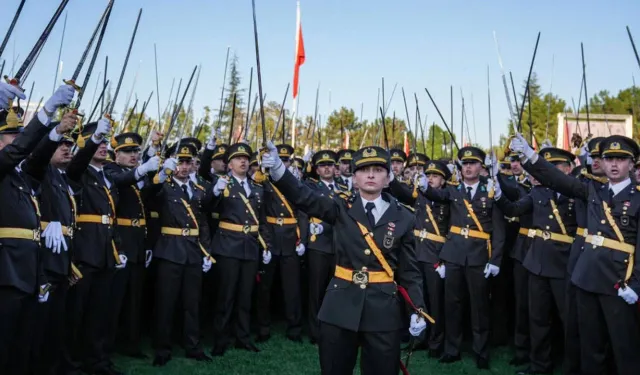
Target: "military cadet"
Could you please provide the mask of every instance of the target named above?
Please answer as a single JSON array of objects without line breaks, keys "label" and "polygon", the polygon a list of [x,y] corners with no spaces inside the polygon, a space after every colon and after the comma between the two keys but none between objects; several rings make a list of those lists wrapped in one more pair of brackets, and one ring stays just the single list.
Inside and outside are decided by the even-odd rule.
[{"label": "military cadet", "polygon": [[460,348],[463,336],[463,301],[466,288],[470,299],[471,321],[473,335],[473,350],[476,355],[476,364],[479,369],[489,369],[489,349],[488,345],[490,322],[489,288],[487,279],[491,276],[497,276],[500,270],[505,235],[504,230],[504,217],[498,207],[494,206],[492,180],[486,183],[479,180],[479,173],[486,155],[481,149],[473,147],[463,147],[458,152],[458,158],[462,164],[462,182],[457,186],[448,186],[444,189],[433,189],[428,186],[425,175],[419,178],[419,186],[429,200],[450,204],[450,228],[447,240],[440,253],[442,272],[445,276],[445,310],[446,318],[444,355],[440,359],[441,364],[460,361]]},{"label": "military cadet", "polygon": [[[36,149],[21,166],[23,172],[40,183],[40,193],[39,200],[43,233],[42,250],[40,254],[45,276],[50,286],[48,303],[39,304],[34,322],[37,329],[33,337],[32,362],[36,367],[33,373],[42,374],[58,374],[60,370],[61,357],[66,354],[63,346],[65,310],[66,298],[69,286],[68,277],[74,277],[71,271],[72,239],[76,213],[73,193],[80,189],[76,186],[72,189],[64,172],[72,157],[71,149],[75,141],[64,133],[58,139],[43,138]],[[67,112],[58,126],[65,133],[72,130],[76,125],[77,117],[74,112]]]},{"label": "military cadet", "polygon": [[256,172],[260,169],[258,161],[258,152],[256,151],[252,153],[250,160],[249,166],[249,170],[248,172],[249,176],[253,178]]},{"label": "military cadet", "polygon": [[74,257],[83,276],[82,280],[70,290],[67,308],[67,343],[72,353],[73,359],[82,363],[83,371],[98,374],[121,374],[109,360],[108,347],[108,331],[109,327],[111,286],[116,270],[123,270],[126,266],[128,259],[119,247],[119,239],[116,232],[116,209],[118,202],[118,188],[132,186],[146,174],[149,164],[144,165],[126,172],[105,171],[104,166],[107,156],[108,135],[111,130],[111,121],[105,117],[97,122],[86,124],[79,135],[77,143],[85,143],[84,147],[79,150],[68,166],[66,173],[69,179],[81,185],[81,189],[76,198],[78,212],[77,221],[77,229],[74,233]]},{"label": "military cadet", "polygon": [[346,199],[332,198],[297,181],[278,158],[278,152],[274,145],[269,143],[269,154],[263,157],[263,166],[271,168],[271,177],[283,194],[309,215],[334,225],[336,244],[336,269],[319,313],[320,326],[319,349],[322,374],[351,374],[355,366],[359,347],[362,347],[361,374],[398,374],[400,365],[400,345],[404,322],[403,316],[405,312],[397,291],[398,285],[406,289],[414,304],[415,310],[411,316],[410,334],[417,336],[426,326],[423,307],[422,282],[415,253],[414,220],[412,213],[397,202],[392,196],[382,193],[383,187],[389,183],[390,167],[390,156],[383,148],[369,147],[360,150],[353,156],[352,165],[360,193]]},{"label": "military cadet", "polygon": [[[307,244],[308,279],[309,284],[308,291],[308,323],[309,337],[312,345],[318,341],[318,331],[319,325],[317,316],[328,284],[334,272],[335,263],[333,242],[333,225],[324,222],[319,218],[309,216],[309,228]],[[334,179],[335,164],[337,156],[335,152],[328,150],[321,150],[314,154],[311,160],[313,171],[319,176],[317,181],[311,179],[306,182],[307,186],[319,194],[333,198],[339,190]]]},{"label": "military cadet", "polygon": [[[507,231],[506,235],[515,234],[515,240],[509,248],[509,257],[511,261],[514,296],[514,340],[515,354],[509,363],[514,366],[519,366],[529,362],[530,347],[529,328],[529,296],[528,292],[529,278],[529,272],[522,265],[532,240],[528,234],[532,224],[532,212],[527,212],[514,218],[507,218]],[[505,197],[512,201],[516,201],[528,195],[532,185],[529,179],[525,176],[517,154],[511,152],[507,149],[503,170],[495,174]],[[498,323],[506,326],[502,320],[495,321],[496,316],[492,315],[494,319],[494,329]]]},{"label": "military cadet", "polygon": [[35,181],[30,181],[18,166],[34,149],[43,137],[48,136],[53,142],[60,139],[63,126],[51,128],[51,118],[58,108],[70,104],[75,92],[72,87],[65,85],[57,89],[51,98],[46,101],[43,108],[31,120],[28,126],[24,128],[19,116],[10,107],[9,103],[15,98],[26,99],[24,93],[17,87],[0,81],[0,197],[3,207],[0,214],[0,374],[23,374],[29,371],[29,355],[36,301],[43,303],[48,301],[50,285],[42,269],[40,258],[40,210],[35,194]]},{"label": "military cadet", "polygon": [[394,174],[398,179],[402,179],[404,168],[406,161],[406,155],[404,151],[400,149],[394,148],[389,150],[390,155],[391,159],[391,167]]},{"label": "military cadet", "polygon": [[171,352],[173,317],[177,305],[182,312],[183,344],[187,358],[199,361],[211,361],[211,358],[204,354],[200,344],[200,302],[202,286],[202,275],[211,269],[213,259],[207,250],[210,246],[210,238],[202,212],[211,202],[211,191],[207,192],[191,181],[192,160],[198,152],[193,144],[181,140],[167,152],[173,157],[165,160],[163,167],[158,176],[158,183],[151,188],[155,191],[154,195],[160,202],[161,233],[154,250],[154,261],[157,271],[155,298],[156,306],[154,350],[155,348],[154,366],[165,366],[172,358]]},{"label": "military cadet", "polygon": [[[301,321],[300,258],[305,252],[305,246],[302,242],[302,236],[306,234],[306,228],[300,227],[298,210],[285,198],[277,187],[266,180],[263,185],[266,216],[266,225],[271,235],[271,249],[272,257],[271,262],[262,266],[262,271],[258,287],[257,302],[257,317],[259,328],[257,342],[266,342],[271,336],[270,328],[271,324],[270,306],[272,287],[276,272],[279,268],[284,307],[285,319],[287,324],[286,336],[289,340],[301,343]],[[289,168],[294,150],[290,145],[282,144],[276,146],[280,157],[285,166]]]},{"label": "military cadet", "polygon": [[[142,359],[146,358],[140,347],[140,331],[141,305],[143,289],[144,270],[151,260],[152,252],[149,248],[145,252],[145,239],[147,228],[145,208],[141,191],[146,181],[142,181],[126,186],[118,186],[118,202],[116,208],[117,217],[116,221],[119,240],[119,249],[127,258],[127,267],[114,274],[110,301],[111,315],[108,346],[110,351],[114,351],[119,325],[123,321],[122,340],[118,343],[123,354],[136,358]],[[143,139],[139,134],[132,132],[126,132],[113,137],[112,144],[115,154],[114,162],[105,165],[104,169],[106,174],[123,174],[139,166],[140,149]],[[159,156],[152,156],[140,171],[143,174],[156,172],[159,165]]]},{"label": "military cadet", "polygon": [[253,352],[260,352],[253,343],[250,334],[250,323],[252,294],[260,259],[265,265],[271,261],[271,246],[269,229],[264,225],[266,218],[263,186],[248,178],[249,161],[252,151],[249,145],[242,143],[236,143],[227,148],[225,157],[231,176],[218,178],[213,190],[214,197],[214,206],[220,211],[220,222],[213,238],[212,249],[218,262],[216,270],[218,287],[214,321],[214,343],[212,355],[217,356],[224,355],[231,341],[231,325],[235,320],[235,331],[236,347]]},{"label": "military cadet", "polygon": [[586,236],[583,250],[577,260],[571,279],[576,288],[576,296],[580,342],[582,374],[602,374],[608,372],[606,360],[607,348],[610,344],[618,374],[635,374],[640,366],[640,324],[637,303],[639,290],[640,270],[638,258],[638,224],[640,220],[640,188],[628,178],[634,161],[640,154],[639,146],[631,139],[618,135],[610,136],[599,142],[602,165],[609,182],[604,184],[590,179],[582,180],[567,176],[535,153],[522,136],[518,135],[511,143],[511,148],[525,158],[524,168],[543,184],[562,194],[583,201],[586,206]]},{"label": "military cadet", "polygon": [[[445,325],[444,302],[444,274],[439,264],[440,260],[439,254],[446,240],[446,236],[449,228],[449,205],[428,200],[424,195],[416,193],[414,198],[414,189],[408,185],[395,179],[389,183],[391,193],[400,201],[411,206],[415,212],[416,220],[416,226],[414,232],[417,242],[416,251],[418,260],[422,273],[423,283],[426,287],[426,294],[429,309],[436,322],[431,326],[426,344],[431,358],[439,358],[443,354]],[[427,166],[425,173],[429,181],[430,187],[434,189],[443,189],[451,176],[446,164],[440,161],[430,161]],[[391,159],[393,164],[393,150],[391,150]]]},{"label": "military cadet", "polygon": [[[577,229],[574,200],[543,186],[536,186],[531,189],[530,193],[516,202],[512,202],[502,195],[499,182],[497,183],[495,199],[502,211],[509,216],[520,216],[525,213],[532,213],[533,220],[528,235],[533,240],[522,264],[529,273],[529,313],[531,348],[529,356],[530,364],[528,368],[518,373],[524,374],[551,374],[553,369],[552,354],[552,322],[557,315],[564,323],[566,280],[565,280],[568,256]],[[571,163],[575,157],[571,152],[549,146],[541,151],[545,159],[567,175],[571,172]]]},{"label": "military cadet", "polygon": [[292,166],[296,168],[298,170],[298,174],[299,180],[303,174],[305,167],[305,162],[302,158],[298,157],[294,157],[293,159]]},{"label": "military cadet", "polygon": [[339,151],[337,155],[338,159],[338,167],[340,174],[340,179],[339,183],[344,186],[341,188],[346,191],[351,191],[353,186],[352,181],[352,177],[351,164],[352,156],[356,151],[349,149],[344,149]]},{"label": "military cadet", "polygon": [[423,174],[425,166],[429,159],[425,154],[421,153],[410,153],[407,158],[406,168],[409,168],[412,172],[413,175],[419,174]]}]

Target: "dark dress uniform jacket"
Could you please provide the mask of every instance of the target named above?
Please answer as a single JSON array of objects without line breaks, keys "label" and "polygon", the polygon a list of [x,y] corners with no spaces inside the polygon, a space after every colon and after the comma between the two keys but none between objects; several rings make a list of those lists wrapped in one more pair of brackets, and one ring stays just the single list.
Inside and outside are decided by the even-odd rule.
[{"label": "dark dress uniform jacket", "polygon": [[[517,230],[518,231],[516,239],[514,244],[509,251],[509,255],[511,258],[523,263],[523,262],[531,243],[531,239],[525,234],[518,233],[521,228],[526,230],[531,228],[533,219],[532,212],[528,212],[519,216],[519,226],[511,226],[513,230]],[[532,187],[532,186],[528,180],[519,180],[517,176],[510,176],[499,173],[497,177],[502,189],[503,194],[511,201],[516,201],[522,198],[528,194]]]},{"label": "dark dress uniform jacket", "polygon": [[[80,192],[80,186],[74,183],[70,183],[65,173],[49,163],[59,144],[46,137],[41,140],[37,148],[26,160],[22,166],[23,171],[32,177],[41,182],[39,191],[41,218],[43,222],[49,222],[56,221],[73,230],[75,226],[75,199],[72,193]],[[68,251],[62,251],[58,254],[53,254],[49,248],[42,247],[41,258],[44,270],[63,276],[69,275],[69,269],[73,252],[72,247],[72,237],[64,235],[64,239],[68,247]]]},{"label": "dark dress uniform jacket", "polygon": [[118,251],[118,241],[115,223],[116,214],[111,206],[118,207],[118,186],[128,186],[136,182],[134,171],[122,173],[109,173],[103,169],[107,178],[111,184],[110,189],[106,186],[103,176],[95,169],[89,165],[92,158],[99,145],[89,138],[85,147],[79,150],[67,168],[67,176],[73,181],[81,183],[82,189],[76,197],[78,215],[106,215],[113,219],[114,225],[91,223],[77,223],[77,229],[74,234],[74,259],[80,263],[84,263],[96,268],[113,268],[116,263],[116,257],[114,253],[113,243]]},{"label": "dark dress uniform jacket", "polygon": [[[225,197],[223,193],[214,198],[214,208],[220,212],[220,222],[225,222],[243,226],[248,225],[252,226],[259,225],[259,233],[271,251],[269,230],[266,225],[264,194],[262,185],[256,183],[249,178],[244,181],[249,184],[251,191],[248,198],[244,189],[235,177],[231,177],[227,187],[230,196]],[[226,257],[244,260],[259,260],[263,249],[258,240],[258,233],[245,233],[228,230],[218,227],[213,238],[212,248],[214,253]],[[258,220],[258,224],[240,195],[241,194],[247,198]]]},{"label": "dark dress uniform jacket", "polygon": [[[43,125],[35,115],[22,134],[18,135],[12,144],[6,145],[0,152],[0,200],[2,204],[0,211],[0,228],[19,228],[31,230],[38,232],[40,228],[40,220],[37,208],[34,203],[36,199],[32,192],[33,187],[28,178],[24,173],[15,170],[16,166],[30,154],[43,136],[47,135],[51,129]],[[14,287],[26,293],[35,293],[40,285],[46,283],[39,261],[40,243],[34,240],[6,238],[1,238],[0,243],[0,286],[9,286]]]},{"label": "dark dress uniform jacket", "polygon": [[[141,219],[146,222],[146,214],[141,191],[135,182],[131,185],[118,187],[118,201],[116,209],[117,217],[119,219],[137,220],[139,225],[117,225],[117,229],[119,241],[119,251],[127,256],[129,262],[136,264],[144,264],[145,260],[145,238],[147,227],[139,224]],[[103,168],[108,175],[116,174],[115,175],[133,172],[135,173],[135,168],[129,168],[123,167],[115,163],[110,163]],[[149,180],[144,182],[148,184]]]},{"label": "dark dress uniform jacket", "polygon": [[[383,193],[383,197],[390,205],[376,224],[374,228],[370,228],[360,195],[352,196],[349,200],[331,198],[326,195],[322,195],[300,182],[287,171],[283,177],[275,183],[285,196],[310,216],[316,217],[334,226],[336,264],[345,268],[359,270],[366,266],[369,271],[384,271],[372,251],[367,255],[364,250],[369,248],[358,226],[357,221],[373,231],[375,240],[394,273],[396,283],[407,289],[409,295],[418,308],[422,306],[422,278],[415,255],[415,238],[413,232],[415,220],[411,212],[405,208],[393,197]],[[405,327],[404,306],[395,282],[370,284],[364,289],[348,281],[334,277],[329,284],[318,316],[319,320],[352,331],[393,331]]]},{"label": "dark dress uniform jacket", "polygon": [[[323,232],[320,234],[313,237],[309,231],[307,241],[308,245],[308,249],[334,255],[333,226],[329,223],[323,221],[319,223],[323,228]],[[308,187],[322,196],[326,196],[332,198],[336,197],[335,191],[331,191],[323,181],[310,179],[304,184]],[[322,218],[314,218],[312,214],[308,213],[310,223]],[[334,190],[339,191],[338,181],[334,181]]]},{"label": "dark dress uniform jacket", "polygon": [[535,164],[526,163],[525,168],[537,179],[554,190],[562,194],[580,199],[586,203],[587,229],[589,234],[599,235],[609,239],[617,240],[616,234],[604,214],[602,202],[608,202],[613,217],[624,238],[624,243],[635,246],[635,257],[631,258],[629,254],[602,246],[595,246],[589,243],[585,244],[584,249],[577,261],[571,280],[573,284],[588,292],[617,296],[616,284],[625,279],[628,262],[633,261],[633,271],[627,285],[640,295],[640,263],[638,247],[640,246],[638,227],[640,219],[640,192],[637,185],[633,181],[609,201],[608,185],[592,180],[581,180],[565,175],[540,157]]},{"label": "dark dress uniform jacket", "polygon": [[[433,228],[437,227],[441,237],[447,236],[449,226],[449,216],[450,212],[448,203],[441,203],[428,200],[424,195],[419,194],[417,199],[412,197],[413,190],[412,186],[394,179],[389,185],[392,195],[396,197],[400,202],[413,207],[416,220],[416,225],[415,230],[420,231],[425,231],[437,235],[438,232]],[[437,264],[440,260],[439,256],[444,243],[437,242],[424,238],[416,237],[417,244],[416,249],[417,257],[418,261],[423,262]],[[428,205],[436,222],[432,222],[427,212]]]},{"label": "dark dress uniform jacket", "polygon": [[[156,184],[153,188],[156,192],[155,197],[161,204],[160,219],[161,227],[184,229],[199,229],[199,236],[181,236],[161,234],[155,246],[154,257],[162,259],[183,265],[201,264],[205,255],[201,248],[207,250],[210,246],[210,237],[206,222],[202,213],[205,208],[210,205],[212,192],[206,192],[188,180],[192,195],[191,199],[187,198],[181,186],[171,177],[161,184]],[[191,214],[184,203],[185,201],[191,209]]]},{"label": "dark dress uniform jacket", "polygon": [[[480,181],[473,198],[470,203],[481,225],[484,232],[491,234],[490,239],[492,246],[491,259],[488,253],[487,240],[470,237],[466,239],[461,235],[449,233],[445,244],[440,253],[440,259],[461,266],[483,266],[488,262],[497,266],[501,265],[503,249],[505,240],[505,228],[503,212],[495,205],[493,198],[488,198],[489,194],[486,183]],[[445,189],[436,189],[428,188],[425,193],[427,199],[439,202],[449,203],[450,211],[450,225],[475,230],[479,230],[466,207],[463,200],[468,199],[462,183],[457,186],[448,185]]]},{"label": "dark dress uniform jacket", "polygon": [[[533,213],[533,224],[532,228],[553,233],[562,234],[562,230],[553,212],[552,201],[556,204],[561,220],[568,236],[575,237],[577,226],[575,212],[575,200],[562,195],[558,196],[553,190],[543,186],[535,186],[528,195],[516,202],[511,202],[505,197],[500,197],[497,204],[507,216],[520,216],[525,213]],[[535,236],[532,241],[531,246],[524,259],[523,266],[531,273],[540,276],[549,278],[564,279],[570,250],[572,244],[556,241]]]},{"label": "dark dress uniform jacket", "polygon": [[[272,254],[282,256],[289,256],[296,255],[296,246],[302,239],[297,237],[299,232],[302,238],[303,233],[302,229],[305,229],[304,235],[308,229],[308,221],[305,216],[300,214],[293,203],[287,201],[294,219],[298,220],[297,224],[264,223],[270,231],[272,250]],[[268,182],[263,185],[264,189],[265,214],[268,217],[279,219],[291,219],[292,216],[284,202],[275,191],[272,183]],[[302,227],[306,225],[307,228]]]}]

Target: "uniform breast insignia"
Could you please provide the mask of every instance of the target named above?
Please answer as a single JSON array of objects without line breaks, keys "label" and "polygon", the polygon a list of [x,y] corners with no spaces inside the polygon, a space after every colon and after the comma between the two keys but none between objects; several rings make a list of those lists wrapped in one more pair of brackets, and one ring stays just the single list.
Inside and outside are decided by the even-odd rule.
[{"label": "uniform breast insignia", "polygon": [[625,215],[622,215],[620,218],[620,222],[621,226],[625,227],[629,226],[629,221],[630,223],[629,216]]},{"label": "uniform breast insignia", "polygon": [[395,223],[391,222],[388,225],[386,234],[385,235],[383,241],[383,247],[387,249],[391,249],[393,246],[395,238],[394,235],[395,227]]}]

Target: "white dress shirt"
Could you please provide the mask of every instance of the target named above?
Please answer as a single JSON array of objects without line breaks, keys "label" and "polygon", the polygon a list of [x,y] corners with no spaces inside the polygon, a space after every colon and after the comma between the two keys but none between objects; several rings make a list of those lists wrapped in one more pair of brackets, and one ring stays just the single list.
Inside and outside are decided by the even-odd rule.
[{"label": "white dress shirt", "polygon": [[[333,180],[330,182],[328,182],[324,180],[320,179],[320,181],[321,181],[326,185],[329,190],[334,191],[337,189],[336,184],[334,180]],[[328,185],[332,185],[333,187],[333,188],[330,186]]]},{"label": "white dress shirt", "polygon": [[351,190],[352,188],[352,183],[353,177],[348,177],[342,176],[342,178],[345,182],[348,188],[348,190]]},{"label": "white dress shirt", "polygon": [[371,202],[375,204],[375,208],[371,210],[374,217],[376,223],[378,222],[390,205],[390,204],[383,199],[382,200],[382,196],[380,196],[373,201],[369,201],[361,197],[362,201],[363,208],[364,208],[366,213],[366,207],[367,203]]},{"label": "white dress shirt", "polygon": [[182,189],[182,186],[185,185],[187,186],[187,192],[190,200],[192,198],[193,194],[191,187],[188,182],[183,182],[177,179],[174,179],[181,189]]},{"label": "white dress shirt", "polygon": [[99,168],[95,166],[90,164],[90,168],[91,167],[96,171],[103,175],[104,176],[103,178],[106,186],[109,190],[111,187],[111,182],[107,179],[105,174],[104,173],[103,168]]},{"label": "white dress shirt", "polygon": [[613,190],[614,196],[627,187],[631,182],[630,178],[628,178],[623,181],[616,184],[613,184],[609,183],[609,189]]},{"label": "white dress shirt", "polygon": [[233,176],[238,182],[242,187],[243,185],[247,198],[251,193],[251,189],[249,185],[248,181],[246,177],[243,179],[236,176]]},{"label": "white dress shirt", "polygon": [[465,183],[463,183],[464,190],[465,196],[468,190],[467,188],[470,187],[472,188],[471,191],[470,195],[472,200],[476,192],[479,185],[479,181],[472,185],[469,185]]}]

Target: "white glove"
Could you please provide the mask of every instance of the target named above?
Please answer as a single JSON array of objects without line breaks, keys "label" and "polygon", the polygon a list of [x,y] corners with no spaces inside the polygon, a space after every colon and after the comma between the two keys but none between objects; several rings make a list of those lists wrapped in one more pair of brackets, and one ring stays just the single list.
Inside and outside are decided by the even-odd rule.
[{"label": "white glove", "polygon": [[96,143],[101,142],[105,135],[110,133],[111,131],[111,121],[104,117],[99,120],[95,131],[92,137],[92,138]]},{"label": "white glove", "polygon": [[210,257],[205,256],[204,258],[203,256],[203,262],[202,269],[204,273],[207,273],[212,267],[212,262],[210,258]]},{"label": "white glove", "polygon": [[500,183],[496,180],[494,186],[494,199],[496,200],[500,199],[500,198],[502,194]]},{"label": "white glove", "polygon": [[[39,303],[43,303],[47,302],[50,293],[48,289],[44,294],[39,294],[38,297],[38,301]],[[44,284],[39,287],[42,289],[47,287],[47,284]]]},{"label": "white glove", "polygon": [[618,288],[618,296],[624,299],[627,303],[631,305],[636,303],[638,300],[638,296],[634,290],[628,287],[623,288]]},{"label": "white glove", "polygon": [[296,246],[296,252],[298,256],[303,256],[306,250],[305,245],[301,243]]},{"label": "white glove", "polygon": [[524,138],[521,133],[516,133],[516,136],[512,140],[510,146],[511,150],[520,154],[523,154],[526,158],[531,159],[535,154],[535,152]]},{"label": "white glove", "polygon": [[145,255],[145,268],[148,268],[152,260],[153,256],[153,251],[151,250],[146,250]]},{"label": "white glove", "polygon": [[286,169],[297,179],[300,180],[301,178],[298,168],[292,165]]},{"label": "white glove", "polygon": [[441,279],[444,279],[446,274],[446,268],[444,264],[440,264],[435,270],[439,275]]},{"label": "white glove", "polygon": [[45,102],[44,107],[45,111],[49,113],[53,113],[59,108],[64,106],[68,106],[72,101],[75,94],[75,90],[73,86],[65,84],[57,88],[53,95]]},{"label": "white glove", "polygon": [[310,223],[309,228],[310,233],[313,235],[318,235],[322,234],[324,229],[322,225],[320,224]]},{"label": "white glove", "polygon": [[485,278],[488,278],[490,276],[496,276],[499,274],[500,268],[496,266],[489,263],[487,263],[484,270],[484,274]]},{"label": "white glove", "polygon": [[206,148],[209,150],[214,150],[217,144],[215,134],[212,134],[212,135],[209,139],[206,145]]},{"label": "white glove", "polygon": [[265,265],[270,263],[272,256],[271,252],[267,250],[266,249],[263,253],[262,261]]},{"label": "white glove", "polygon": [[163,171],[166,170],[168,170],[175,171],[177,167],[178,161],[177,159],[173,158],[169,158],[168,160],[167,158],[163,164]]},{"label": "white glove", "polygon": [[494,180],[491,178],[489,178],[487,182],[487,186],[486,187],[487,191],[490,191],[494,188],[495,184]]},{"label": "white glove", "polygon": [[409,331],[412,336],[416,337],[420,335],[425,329],[427,325],[426,320],[423,318],[414,313],[415,314],[411,314]]},{"label": "white glove", "polygon": [[216,197],[220,195],[226,188],[228,184],[229,180],[225,178],[219,177],[215,185],[213,190],[214,194]]},{"label": "white glove", "polygon": [[16,86],[15,86],[3,81],[0,81],[0,109],[9,110],[9,102],[14,100],[16,96],[20,99],[25,100],[26,98],[26,94]]},{"label": "white glove", "polygon": [[42,233],[42,235],[45,239],[45,247],[51,249],[53,253],[58,254],[61,252],[61,246],[66,251],[68,251],[68,247],[64,238],[62,231],[62,227],[60,222],[50,222]]},{"label": "white glove", "polygon": [[553,146],[550,140],[549,139],[545,139],[545,141],[543,142],[541,146],[541,150],[545,148],[553,147]]},{"label": "white glove", "polygon": [[496,177],[499,173],[499,164],[495,158],[494,156],[491,161],[491,175],[492,177]]},{"label": "white glove", "polygon": [[116,267],[118,269],[124,269],[126,266],[128,259],[125,254],[120,254],[118,255],[120,262],[120,264],[116,264],[115,268]]},{"label": "white glove", "polygon": [[305,147],[305,152],[303,158],[303,160],[306,164],[310,159],[311,161],[312,154],[313,156],[313,151],[309,149],[308,145],[306,146]]},{"label": "white glove", "polygon": [[428,188],[428,182],[427,178],[425,174],[420,174],[417,182],[418,184],[418,188],[423,192],[425,192]]},{"label": "white glove", "polygon": [[160,157],[158,156],[153,156],[148,160],[137,168],[137,173],[139,176],[143,176],[148,173],[151,172],[157,171],[160,163]]}]

